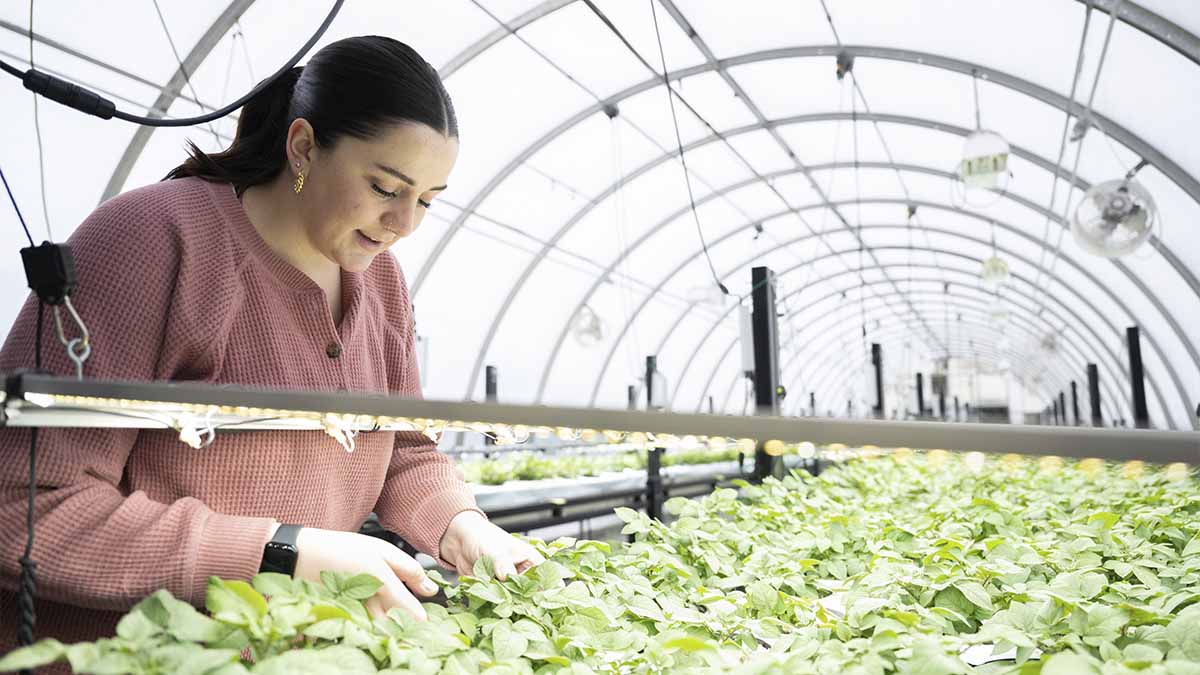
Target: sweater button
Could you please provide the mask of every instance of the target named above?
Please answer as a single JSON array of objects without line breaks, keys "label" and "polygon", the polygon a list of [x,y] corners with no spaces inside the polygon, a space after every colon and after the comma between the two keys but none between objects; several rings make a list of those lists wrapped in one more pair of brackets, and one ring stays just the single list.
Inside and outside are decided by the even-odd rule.
[{"label": "sweater button", "polygon": [[340,345],[335,342],[330,342],[326,349],[326,353],[329,358],[334,359],[338,358],[342,354],[342,349]]}]

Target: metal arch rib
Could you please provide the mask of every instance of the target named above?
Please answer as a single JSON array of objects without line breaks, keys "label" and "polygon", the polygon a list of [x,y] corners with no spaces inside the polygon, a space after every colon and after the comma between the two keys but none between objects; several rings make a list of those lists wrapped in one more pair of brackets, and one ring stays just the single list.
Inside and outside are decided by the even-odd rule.
[{"label": "metal arch rib", "polygon": [[[166,111],[179,96],[186,83],[186,73],[195,73],[224,35],[252,4],[255,0],[233,0],[199,39],[184,59],[182,67],[177,69],[172,77],[162,89],[149,114],[154,115],[156,110]],[[155,131],[155,127],[139,126],[109,179],[100,202],[106,201],[120,192],[138,159]]]},{"label": "metal arch rib", "polygon": [[[468,385],[468,392],[473,389],[488,348],[500,324],[520,289],[538,264],[536,256],[526,267],[525,272],[516,282],[494,318],[477,357]],[[859,114],[861,120],[918,126],[960,136],[967,136],[971,130],[944,123],[899,115],[879,114]],[[743,126],[724,134],[727,138],[761,129],[765,126],[778,126],[823,121],[853,119],[849,113],[823,113],[797,116]],[[636,241],[599,276],[568,318],[578,312],[607,276],[634,250],[677,217],[687,212],[688,206],[668,216]],[[1151,236],[1151,246],[1158,250],[1200,298],[1200,283],[1187,267],[1156,237]],[[618,189],[619,183],[614,183],[590,203],[579,210],[564,224],[547,245],[552,246],[591,211],[593,203],[602,201]],[[1020,146],[1012,146],[1012,153],[1066,180],[1071,178],[1067,172],[1048,160]],[[542,374],[535,400],[541,400],[549,374],[565,339],[567,328],[566,322],[558,335]],[[859,167],[892,168],[928,173],[947,178],[954,178],[948,172],[906,164],[862,162]],[[622,183],[629,183],[678,154],[674,152],[662,155],[636,169]],[[755,177],[697,199],[697,206],[720,197],[725,193],[758,182]],[[692,142],[684,148],[685,152],[719,140],[715,134]],[[853,166],[846,163],[809,166],[809,171]],[[1015,195],[1003,195],[1031,208],[1041,208]],[[764,175],[768,179],[786,174],[798,173],[800,168]],[[1091,185],[1076,176],[1074,185],[1083,191]],[[1114,264],[1127,275],[1132,275],[1118,260]],[[1042,208],[1043,215],[1049,214],[1057,223],[1062,219]],[[1193,355],[1195,359],[1200,363],[1200,356]]]},{"label": "metal arch rib", "polygon": [[[835,396],[837,391],[846,389],[858,374],[857,371],[863,361],[847,362],[835,364],[828,372],[824,373],[819,384],[814,384],[812,388],[802,387],[806,390],[817,392],[819,397],[826,393],[830,396]],[[1070,378],[1069,373],[1058,371],[1039,371],[1032,364],[1020,366],[1018,362],[1009,367],[1018,372],[1027,381],[1042,375],[1043,382],[1035,384],[1029,381],[1029,386],[1043,396],[1056,395],[1058,391],[1067,389]],[[987,348],[980,348],[955,340],[956,352],[953,356],[964,358],[983,356],[990,358],[1004,357],[1011,358],[1010,354],[998,352]],[[891,345],[898,335],[896,330],[881,338],[888,340]]]},{"label": "metal arch rib", "polygon": [[[1033,236],[1012,226],[964,209],[958,209],[942,204],[920,201],[913,202],[897,199],[868,199],[859,201],[864,204],[890,204],[905,205],[914,203],[918,206],[955,212],[983,222],[993,222],[1030,242],[1039,243]],[[1066,261],[1108,295],[1112,301],[1130,316],[1135,316],[1120,298],[1115,295],[1104,286],[1088,271],[1071,258],[1063,257]],[[1154,296],[1148,296],[1155,307],[1175,329],[1178,337],[1189,347],[1190,346],[1174,319],[1165,310]],[[591,402],[594,403],[602,379],[617,348],[615,342],[603,364],[594,387]],[[746,224],[743,228],[729,232],[710,242],[710,246],[714,247],[738,234],[749,229],[752,224]],[[645,307],[647,299],[634,311],[615,341],[619,343],[631,324]],[[661,352],[666,342],[687,315],[689,310],[685,310],[676,320],[667,333],[657,351]],[[655,293],[690,262],[690,258],[680,264],[659,283],[651,293]],[[1043,208],[1016,195],[1010,195],[1013,200],[1044,215],[1049,213]],[[1169,367],[1169,371],[1182,398],[1187,399],[1185,391],[1174,369]],[[764,221],[790,213],[790,211],[782,211],[759,219]],[[1154,348],[1160,355],[1165,363],[1169,363],[1164,352],[1155,344]],[[797,208],[801,211],[821,207],[820,203]],[[788,169],[777,174],[784,175],[795,171]],[[1050,213],[1051,218],[1058,222],[1060,217]],[[1109,323],[1116,334],[1121,335],[1116,327]],[[738,184],[725,189],[732,190],[742,185]],[[1103,317],[1103,313],[1095,311],[1097,315]],[[744,181],[748,184],[754,181]],[[1086,298],[1080,297],[1086,302]]]},{"label": "metal arch rib", "polygon": [[[836,392],[844,383],[850,374],[859,368],[863,362],[859,357],[830,364],[822,364],[814,373],[810,385],[795,387],[799,389],[817,392]],[[1070,380],[1071,368],[1078,364],[1057,362],[1048,373],[1052,384],[1056,389]],[[973,347],[976,351],[1009,358],[1014,361],[1014,365],[1022,363],[1019,352],[1015,349],[999,350],[986,344],[981,347]],[[878,334],[875,341],[886,344],[903,335],[902,329],[891,327]],[[966,347],[972,346],[973,340],[969,338],[952,338],[951,342],[958,346],[958,356],[968,352]],[[978,311],[979,305],[966,305],[955,303],[950,306],[958,313]],[[982,332],[987,325],[978,321],[964,319],[962,323]],[[1023,325],[1014,327],[1024,335],[1035,335],[1030,327]],[[1034,364],[1028,364],[1025,368],[1016,367],[1029,375],[1036,373]],[[1077,354],[1070,358],[1075,361],[1081,360]]]},{"label": "metal arch rib", "polygon": [[[949,343],[949,356],[956,358],[967,358],[972,355],[982,356],[995,360],[1002,358],[1008,358],[1014,361],[1013,369],[1030,379],[1034,372],[1033,367],[1020,364],[1019,360],[1015,359],[1015,353],[1011,351],[999,351],[989,346],[973,347],[969,350],[959,338],[952,338]],[[892,328],[881,335],[879,342],[894,340],[905,333],[903,328]],[[729,409],[729,399],[740,377],[735,376],[731,379],[726,391],[722,409]],[[1037,384],[1036,389],[1039,393],[1046,394],[1050,388],[1044,384]],[[796,408],[804,408],[804,398],[796,398]],[[821,390],[815,388],[803,387],[803,391],[815,391],[820,396]],[[1062,374],[1054,372],[1055,382],[1061,382]],[[722,357],[725,358],[732,349],[732,344]],[[844,381],[844,378],[834,381],[839,384]],[[830,389],[834,386],[831,384],[823,389]],[[787,391],[792,392],[794,388],[789,386]],[[708,385],[710,390],[712,386],[711,380]],[[716,374],[715,370],[712,374],[714,380]]]},{"label": "metal arch rib", "polygon": [[[1118,19],[1160,42],[1200,65],[1200,38],[1165,18],[1133,2],[1124,1],[1118,14]],[[444,79],[448,77],[509,34],[505,27],[499,27],[460,52],[438,71]],[[571,0],[547,0],[505,23],[515,32],[575,1]],[[1108,13],[1122,0],[1090,0],[1094,8]],[[1086,5],[1089,0],[1075,0]]]},{"label": "metal arch rib", "polygon": [[[94,66],[121,76],[154,90],[162,90],[159,84],[144,78],[136,74],[103,61],[36,32],[32,36],[36,41]],[[31,36],[27,28],[0,19],[0,28],[6,29],[27,40]],[[178,97],[200,106],[201,102],[181,92]],[[74,79],[69,76],[57,75],[66,79]],[[74,80],[82,85],[82,81]],[[44,70],[39,66],[38,70]]]},{"label": "metal arch rib", "polygon": [[[1128,372],[1103,341],[1088,324],[1083,324],[1073,309],[1068,305],[1060,302],[1064,309],[1089,329],[1100,348],[1091,347],[1099,353],[1104,353],[1120,367],[1123,381],[1127,382],[1129,376]],[[683,382],[687,373],[700,350],[711,337],[721,323],[723,317],[716,320],[697,344],[697,346],[685,361],[685,366],[678,376],[678,381]],[[1163,408],[1168,426],[1174,428],[1165,399],[1162,395],[1156,381],[1149,377],[1152,387]],[[937,229],[939,233],[958,238],[968,240],[981,245],[988,245],[989,242],[959,233],[947,230]],[[946,249],[935,249],[941,254],[966,260],[975,263],[982,263],[981,259]],[[876,248],[880,250],[895,250],[899,251],[922,250],[917,247],[901,246],[885,246]],[[999,247],[1006,255],[1032,263],[1016,252]],[[810,263],[802,263],[777,273],[777,276],[783,276]],[[864,226],[864,229],[901,229],[903,226]],[[1082,302],[1089,306],[1093,313],[1103,316],[1086,298],[1078,296]],[[799,237],[790,241],[782,242],[777,248],[801,241],[808,237]],[[1113,330],[1116,336],[1121,334],[1110,322],[1108,327]],[[1022,277],[1018,278],[1028,286],[1032,286],[1032,282]],[[832,254],[828,254],[824,256],[820,256],[812,261],[814,263]],[[787,297],[802,292],[798,290],[791,293]],[[672,330],[679,325],[681,319],[673,325]],[[1028,293],[1020,293],[1023,297],[1030,298]],[[1087,352],[1076,347],[1081,355]],[[726,317],[732,309],[725,311]],[[1114,398],[1110,390],[1110,399]],[[1128,400],[1126,396],[1126,405],[1128,408]],[[660,344],[659,353],[663,349]],[[1114,299],[1119,305],[1119,299]],[[998,227],[1003,225],[997,222]]]},{"label": "metal arch rib", "polygon": [[[711,390],[712,383],[719,371],[729,353],[737,343],[737,339],[733,339],[727,346],[718,359],[701,393],[701,398],[698,404],[697,412],[702,404],[704,395]],[[985,301],[978,297],[971,297],[957,294],[956,298],[964,300],[970,300],[972,304],[968,305],[954,303],[954,306],[959,309],[968,309],[972,311],[978,310]],[[1023,320],[1028,318],[1037,319],[1032,314],[1028,315],[1023,314],[1019,316],[1022,321],[1019,327],[1024,334],[1036,337],[1039,336],[1032,321],[1026,324]],[[1086,363],[1086,359],[1083,355],[1084,351],[1070,339],[1067,343],[1075,353],[1074,358],[1082,362]],[[1003,353],[1019,363],[1022,355],[1015,349],[1009,349]],[[796,361],[800,355],[793,355],[789,362],[783,365],[782,372],[786,372]],[[849,326],[841,333],[837,334],[837,337],[845,337],[846,334],[854,332],[856,326]],[[886,329],[889,334],[899,334],[904,328],[893,326]],[[972,321],[970,325],[974,328],[982,329],[986,330],[989,326]],[[1102,387],[1104,385],[1110,397],[1112,394],[1111,387],[1106,377],[1102,382]],[[832,338],[823,343],[821,347],[817,352],[820,353],[832,342]],[[931,277],[924,277],[928,281],[940,282],[940,279],[936,279]],[[873,341],[879,341],[880,333],[872,336]],[[940,294],[935,292],[925,294],[940,297]],[[812,387],[804,387],[804,389],[811,390],[815,390],[815,385]],[[803,377],[803,371],[795,376],[798,377]],[[987,349],[992,348],[986,344],[982,346]],[[822,316],[827,316],[832,312],[827,312]],[[737,375],[733,379],[736,383]],[[1111,399],[1106,399],[1107,404]],[[1109,406],[1110,411],[1111,413],[1111,404]],[[952,342],[956,339],[952,337]],[[1023,297],[1031,297],[1027,295]]]},{"label": "metal arch rib", "polygon": [[[543,370],[535,400],[541,399],[549,376],[567,333],[570,320],[625,258],[660,230],[688,211],[690,207],[685,206],[666,217],[642,235],[605,269],[577,304],[560,330]],[[922,119],[896,115],[858,115],[865,120],[918,126],[962,136],[972,133],[968,129]],[[1019,146],[1012,146],[1013,153],[1066,180],[1074,179],[1073,186],[1086,191],[1091,185],[1077,176],[1072,177],[1068,172],[1046,159]],[[1187,267],[1153,234],[1149,242],[1169,263],[1190,287],[1195,295],[1200,299],[1200,283]],[[951,173],[918,165],[874,162],[860,162],[857,166],[861,168],[885,168],[926,173],[950,179],[954,178]],[[770,123],[778,125],[786,125],[820,121],[853,119],[849,113],[826,113],[795,116]],[[678,153],[669,153],[647,163],[633,172],[627,180],[635,179]],[[810,166],[810,171],[852,167],[854,164],[842,162]],[[725,135],[731,137],[760,129],[764,125],[752,124],[731,131]],[[685,147],[685,152],[717,140],[715,135],[697,140]],[[581,220],[593,206],[586,205],[568,221],[568,227]],[[728,187],[723,191],[731,191],[753,184],[758,179],[750,179]],[[723,192],[717,191],[698,200],[698,206],[720,197]],[[618,188],[618,184],[612,184],[595,201],[602,201]],[[1013,199],[1028,207],[1030,202],[1006,193],[1005,198]],[[483,345],[481,352],[486,352],[490,340]],[[784,172],[766,175],[773,179]],[[477,372],[471,381],[477,379]]]},{"label": "metal arch rib", "polygon": [[[1112,365],[1101,358],[1095,359],[1105,370],[1108,375],[1101,384],[1108,389],[1109,400],[1123,400],[1126,410],[1131,408],[1129,396],[1125,389],[1119,388],[1115,391],[1124,392],[1122,396],[1117,396],[1109,386],[1109,379],[1123,383],[1128,383],[1130,375],[1124,363],[1096,331],[1094,327],[1083,320],[1073,307],[1060,300],[1055,301],[1080,327],[1080,334],[1085,340],[1078,345],[1071,343],[1081,356],[1090,350],[1100,356],[1107,356]],[[842,293],[846,289],[838,289],[816,299],[788,315],[795,316],[805,310]],[[842,308],[836,307],[812,320],[798,331],[797,337],[805,335],[811,326],[820,325],[822,321]],[[971,277],[970,273],[957,268],[937,268],[932,265],[916,263],[912,267],[928,269],[939,269],[944,272],[949,272],[957,277]],[[1033,305],[1037,304],[1036,296],[1022,288],[1014,286],[1005,293],[1013,294],[1028,301]],[[975,289],[959,281],[951,284],[959,297],[980,297],[977,295],[966,296],[960,289],[966,288]],[[1054,319],[1064,324],[1069,322],[1051,306],[1046,309]],[[828,280],[847,275],[847,271],[823,279]],[[941,282],[943,280],[926,276],[923,281]],[[1015,277],[1021,282],[1032,287],[1031,283],[1023,277]],[[902,268],[909,265],[897,263],[888,267]],[[1041,320],[1049,328],[1055,328],[1049,321]],[[693,352],[691,359],[695,359],[699,352],[699,348]],[[1040,319],[1034,312],[1028,314],[1034,319]],[[1019,305],[1020,309],[1027,310],[1030,305]],[[1091,340],[1085,339],[1090,334]],[[920,250],[918,246],[913,250]]]},{"label": "metal arch rib", "polygon": [[[1131,317],[1135,316],[1122,299],[1100,283],[1089,271],[1070,258],[1063,258],[1077,271],[1099,288],[1124,312]],[[1029,241],[1036,241],[1033,236],[1001,221],[991,219],[966,211],[956,211],[964,215],[991,223]],[[655,353],[661,353],[674,332],[690,312],[690,308],[681,312],[660,343]],[[593,405],[601,383],[617,347],[615,343],[596,378],[591,401]],[[1175,384],[1178,393],[1182,400],[1187,400],[1186,391],[1173,367],[1167,367],[1168,372]],[[631,324],[649,301],[645,300],[637,308],[626,323],[616,342],[620,341]],[[909,204],[907,200],[887,199],[860,200],[864,204]],[[1169,364],[1165,353],[1158,345],[1151,334],[1147,333],[1147,339],[1165,364]],[[659,284],[660,287],[687,265],[694,255],[679,266]],[[1091,308],[1096,315],[1104,317],[1103,313],[1096,309],[1086,297],[1076,292],[1076,296]],[[917,201],[918,206],[933,208],[948,209],[945,205]],[[953,236],[966,237],[960,233],[934,228],[926,228],[930,231],[942,232]],[[1117,335],[1121,334],[1111,322],[1105,322]],[[767,220],[789,212],[783,212],[766,217],[762,220]],[[743,232],[751,228],[752,224],[747,224],[739,230]],[[794,238],[790,243],[806,240],[808,237]],[[723,240],[734,234],[730,233],[721,239]]]},{"label": "metal arch rib", "polygon": [[[952,337],[951,342],[958,346],[959,356],[984,354],[994,358],[1001,356],[1011,359],[1017,369],[1021,363],[1021,355],[1015,348],[1002,352],[987,344],[975,344],[975,340],[971,338]],[[874,336],[873,341],[883,343],[890,342],[903,335],[902,329],[892,327]],[[1059,367],[1049,373],[1053,376],[1053,382],[1062,385],[1071,380],[1070,368]],[[848,370],[839,365],[819,378],[820,387],[829,391],[833,386],[828,379],[839,373],[844,373]],[[974,330],[982,331],[987,329],[987,325],[974,321],[962,321]],[[820,391],[816,380],[812,385],[796,387],[802,390]],[[1110,399],[1106,398],[1103,403],[1104,408],[1111,414],[1113,408]],[[1076,354],[1073,358],[1086,363],[1081,355]],[[843,378],[833,380],[834,384],[844,382]],[[1046,385],[1037,385],[1039,389],[1046,390]],[[1106,389],[1110,389],[1105,380],[1102,384]],[[1036,371],[1026,369],[1022,371],[1028,373]],[[861,363],[856,361],[854,367]]]},{"label": "metal arch rib", "polygon": [[[1109,377],[1104,378],[1102,384],[1107,390],[1108,400],[1123,400],[1126,409],[1130,409],[1129,395],[1117,396],[1110,387],[1109,380],[1127,383],[1130,375],[1125,365],[1098,333],[1092,325],[1084,321],[1073,307],[1060,299],[1055,299],[1056,304],[1060,306],[1076,323],[1084,340],[1079,346],[1070,341],[1074,348],[1081,356],[1090,351],[1101,357],[1107,356],[1108,362],[1102,358],[1095,358],[1096,362],[1103,367]],[[707,334],[699,342],[696,348],[686,361],[687,365],[679,376],[678,382],[682,383],[686,374],[702,348],[718,327],[719,321],[712,326]],[[808,303],[805,307],[790,314],[794,315],[831,297],[841,294],[846,289],[839,289]],[[1032,293],[1015,286],[1008,291],[1031,302],[1037,302]],[[938,268],[932,265],[916,263],[914,267],[933,269],[940,269],[956,275],[967,275],[965,271],[955,268]],[[1065,318],[1052,308],[1046,307],[1050,314],[1055,319],[1066,324]],[[1032,282],[1022,276],[1014,277],[1026,286],[1032,287]],[[981,260],[959,254],[953,256],[980,263]],[[897,250],[924,250],[917,247],[902,247],[892,246]],[[848,272],[841,272],[825,279],[831,279],[855,272],[855,269]],[[812,322],[815,324],[833,312],[828,312]],[[784,299],[798,295],[803,289],[788,294]],[[1119,337],[1119,333],[1113,325],[1107,324],[1113,330],[1114,336]],[[1156,386],[1155,391],[1161,403],[1165,403]],[[799,265],[788,270],[781,271],[780,275],[785,274],[799,267]],[[904,267],[908,264],[895,263],[892,267]],[[1030,312],[1031,319],[1035,320],[1041,318]],[[1042,319],[1047,327],[1054,328],[1048,321]],[[1091,336],[1091,340],[1086,340],[1085,330]],[[1095,307],[1086,302],[1094,312],[1098,313]],[[1029,306],[1019,305],[1020,309],[1027,310]],[[807,326],[799,331],[802,335],[808,328]],[[960,287],[964,285],[960,282],[954,287]],[[1114,371],[1109,362],[1116,367]],[[1125,391],[1119,387],[1116,391]],[[975,239],[976,244],[982,241]]]},{"label": "metal arch rib", "polygon": [[[800,46],[753,52],[715,62],[710,62],[674,71],[667,75],[669,79],[677,79],[716,70],[778,59],[832,56],[843,50],[864,57],[898,61],[935,67],[968,75],[977,72],[996,84],[1018,91],[1071,114],[1079,114],[1083,107],[1067,100],[1064,96],[1026,80],[982,65],[934,54],[879,46]],[[556,138],[593,115],[632,96],[662,84],[662,78],[653,77],[628,88],[575,114],[525,148],[489,180],[487,184],[471,199],[430,253],[412,284],[413,294],[417,294],[435,263],[466,220],[509,174]],[[1109,135],[1152,164],[1190,195],[1193,200],[1200,202],[1200,183],[1175,163],[1147,142],[1107,117],[1093,111],[1092,117]]]},{"label": "metal arch rib", "polygon": [[[1031,312],[1014,315],[1020,320],[1022,331],[1027,335],[1036,339],[1042,336],[1034,322],[1038,317]],[[1063,343],[1075,353],[1070,357],[1082,364],[1087,364],[1086,351],[1068,337]],[[826,349],[833,341],[834,336],[841,338],[852,332],[855,327],[849,326],[839,333],[831,333],[818,349],[818,353]],[[1106,402],[1110,403],[1109,408],[1111,414],[1112,408],[1111,401],[1120,400],[1113,392],[1112,385],[1106,377],[1101,384],[1106,390]],[[963,299],[970,299],[973,304],[970,309],[975,310],[986,307],[986,301],[978,297],[970,297],[963,295],[956,296]],[[798,358],[794,356],[784,365],[781,372],[786,372]],[[1024,355],[1015,349],[1011,349],[1009,354],[1019,361]],[[985,330],[989,327],[985,324],[970,322],[974,328],[981,328]],[[936,292],[929,292],[921,295],[932,297],[937,296]],[[804,378],[804,369],[795,375],[796,378]],[[1129,409],[1127,393],[1124,398],[1126,409]],[[1029,300],[1033,298],[1027,294],[1021,295]],[[1129,374],[1123,373],[1127,383]],[[1028,310],[1029,306],[1022,306],[1022,310]],[[1083,345],[1090,348],[1090,344],[1084,342]],[[965,308],[960,304],[955,305],[960,308]],[[815,370],[812,374],[817,374],[820,370]],[[1102,345],[1107,350],[1109,345]],[[992,334],[999,332],[993,329]]]},{"label": "metal arch rib", "polygon": [[1118,0],[1075,0],[1078,2],[1091,5],[1095,9],[1111,14],[1115,6],[1119,7],[1118,19],[1169,47],[1194,63],[1200,66],[1200,38],[1173,22],[1133,2]]},{"label": "metal arch rib", "polygon": [[439,76],[443,79],[447,79],[462,67],[510,34],[510,28],[514,33],[576,0],[546,0],[513,19],[498,27],[457,54],[439,69]]},{"label": "metal arch rib", "polygon": [[[1028,318],[1040,319],[1032,312],[1013,315],[1020,321],[1020,328],[1024,334],[1036,340],[1042,338],[1045,333],[1038,331],[1044,327],[1054,330],[1056,328],[1047,322],[1024,321]],[[815,351],[819,353],[828,348],[833,342],[835,337],[839,339],[844,339],[852,335],[856,326],[848,325],[841,329],[828,333]],[[974,311],[988,308],[986,297],[970,296],[959,293],[953,296],[963,300],[969,300],[972,304],[968,307],[960,303],[953,304],[960,309],[968,309]],[[1068,336],[1064,336],[1064,349],[1068,348],[1074,353],[1067,356],[1085,365],[1088,361],[1085,350]],[[969,322],[971,323],[955,321],[956,326],[967,324],[973,329],[982,329],[978,336],[988,338],[993,338],[1004,332],[991,327],[985,323]],[[920,298],[919,302],[924,302],[931,298],[942,297],[935,291],[924,291],[915,295]],[[1108,400],[1118,399],[1113,393],[1111,386],[1107,378],[1101,383],[1107,391]],[[782,372],[790,368],[797,361],[797,356],[793,355],[788,363],[784,364]],[[794,377],[804,379],[806,371],[802,363],[800,369]],[[1097,351],[1090,343],[1085,340],[1080,343],[1091,351]],[[1020,359],[1025,356],[1015,349],[1010,350],[1012,355]],[[1105,343],[1102,347],[1111,356],[1111,351]],[[1022,305],[1020,309],[1028,311],[1030,307]],[[1128,410],[1128,394],[1124,398]],[[877,341],[877,335],[872,335],[872,341]],[[1123,372],[1126,383],[1129,375]],[[814,375],[820,370],[814,370],[809,375]],[[1031,298],[1028,294],[1022,294],[1022,297]],[[872,314],[875,307],[867,311]],[[941,318],[945,319],[950,315],[946,314]],[[834,312],[827,312],[825,316]]]}]

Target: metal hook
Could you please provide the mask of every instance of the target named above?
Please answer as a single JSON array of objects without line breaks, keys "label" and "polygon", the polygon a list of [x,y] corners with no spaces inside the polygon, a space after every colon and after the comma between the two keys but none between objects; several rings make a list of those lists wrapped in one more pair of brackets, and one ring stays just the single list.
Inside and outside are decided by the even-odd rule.
[{"label": "metal hook", "polygon": [[79,338],[75,338],[66,343],[68,356],[75,365],[76,375],[77,379],[83,379],[83,365],[90,355],[91,351],[91,347],[86,341]]},{"label": "metal hook", "polygon": [[57,305],[53,309],[54,320],[57,336],[66,349],[69,357],[75,365],[77,379],[83,379],[82,371],[83,365],[89,357],[91,352],[89,331],[77,312],[68,295],[63,300],[73,320],[80,332],[80,337],[67,340],[62,322],[60,309]]}]

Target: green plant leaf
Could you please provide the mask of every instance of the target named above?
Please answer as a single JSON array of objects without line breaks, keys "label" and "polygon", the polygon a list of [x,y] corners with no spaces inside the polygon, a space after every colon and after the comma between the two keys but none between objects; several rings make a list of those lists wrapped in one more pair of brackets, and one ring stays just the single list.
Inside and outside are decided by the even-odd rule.
[{"label": "green plant leaf", "polygon": [[255,665],[251,672],[257,675],[362,675],[375,674],[377,670],[371,657],[357,649],[340,646],[335,646],[324,649],[316,650],[298,650],[286,652],[266,659]]},{"label": "green plant leaf", "polygon": [[367,574],[360,574],[345,579],[342,585],[341,594],[346,597],[358,600],[365,600],[375,595],[378,590],[383,586],[382,582],[374,576]]},{"label": "green plant leaf", "polygon": [[162,632],[163,628],[146,617],[144,613],[135,610],[125,615],[118,623],[116,630],[118,636],[133,643],[143,643]]},{"label": "green plant leaf", "polygon": [[953,584],[972,604],[991,612],[994,608],[991,598],[987,591],[980,583],[972,581],[961,581]]},{"label": "green plant leaf", "polygon": [[480,557],[474,562],[473,569],[473,576],[480,580],[488,580],[493,579],[495,575],[494,564],[491,558],[485,555]]},{"label": "green plant leaf", "polygon": [[523,635],[513,630],[511,622],[503,621],[494,626],[491,636],[495,658],[500,661],[506,661],[518,658],[524,654],[529,646],[529,640]]},{"label": "green plant leaf", "polygon": [[1099,671],[1091,660],[1077,654],[1066,652],[1062,652],[1051,656],[1045,660],[1040,671],[1041,675],[1097,675]]},{"label": "green plant leaf", "polygon": [[40,667],[54,662],[65,656],[66,648],[62,643],[53,639],[46,639],[26,647],[16,649],[4,655],[0,660],[0,672],[9,672]]},{"label": "green plant leaf", "polygon": [[267,613],[267,604],[265,598],[245,582],[238,580],[222,580],[211,576],[207,587],[206,598],[206,606],[216,619],[237,625],[248,625]]},{"label": "green plant leaf", "polygon": [[295,592],[295,587],[294,580],[289,576],[283,574],[270,572],[264,572],[256,575],[252,580],[252,584],[255,590],[264,595],[269,597],[280,596],[292,596]]}]

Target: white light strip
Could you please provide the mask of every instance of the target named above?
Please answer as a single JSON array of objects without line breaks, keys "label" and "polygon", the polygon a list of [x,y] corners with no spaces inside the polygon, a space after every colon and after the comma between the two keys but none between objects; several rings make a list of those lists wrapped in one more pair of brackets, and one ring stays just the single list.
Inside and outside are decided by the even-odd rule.
[{"label": "white light strip", "polygon": [[704,442],[711,447],[732,440],[749,452],[760,439],[768,452],[782,452],[783,443],[798,443],[897,446],[1108,459],[1135,459],[1158,463],[1183,462],[1200,465],[1200,432],[1188,432],[1005,425],[800,418],[725,416],[425,400],[386,396],[321,392],[269,391],[190,383],[127,383],[22,375],[9,378],[3,408],[8,426],[184,428],[189,420],[210,420],[216,432],[243,429],[336,429],[340,433],[378,429],[418,431],[434,437],[445,431],[476,431],[507,441],[535,435],[554,435],[563,440],[594,440],[674,447]]}]

